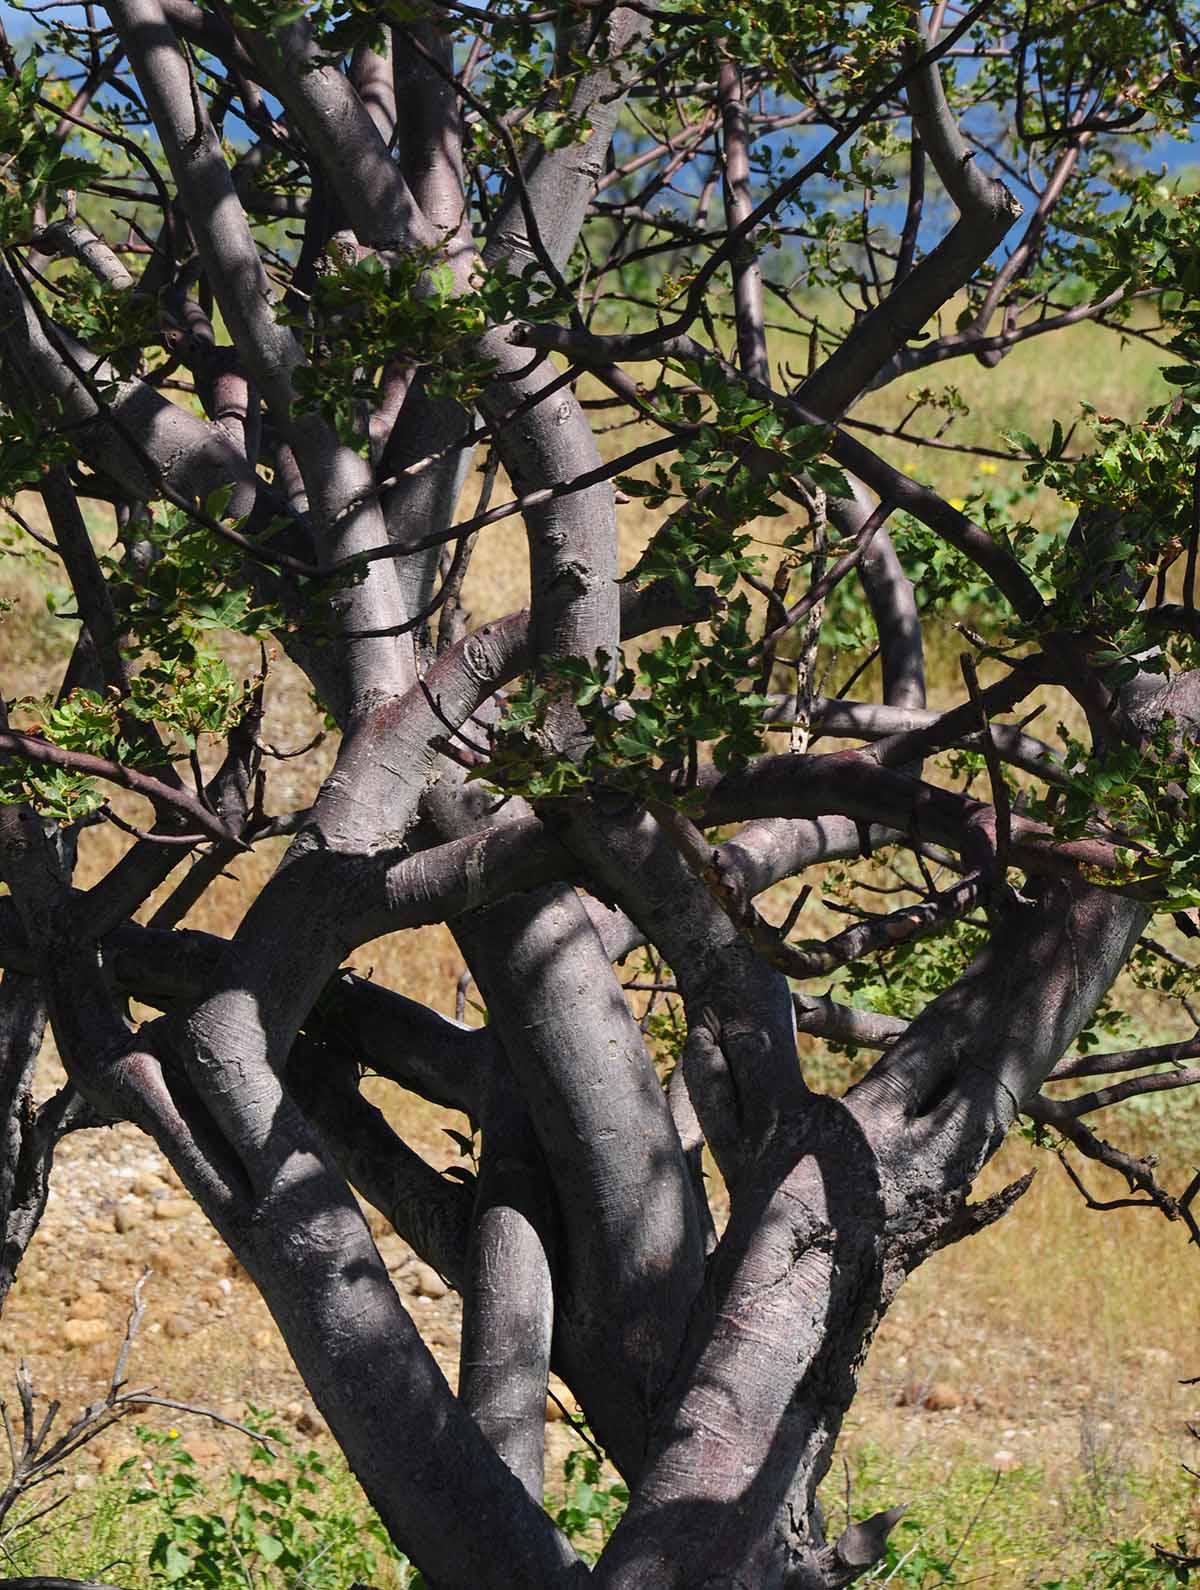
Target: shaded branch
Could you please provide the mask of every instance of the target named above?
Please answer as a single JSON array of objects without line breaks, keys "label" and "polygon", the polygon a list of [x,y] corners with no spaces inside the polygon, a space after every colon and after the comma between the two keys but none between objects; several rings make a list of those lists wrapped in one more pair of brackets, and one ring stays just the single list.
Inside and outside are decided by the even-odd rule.
[{"label": "shaded branch", "polygon": [[397,1233],[456,1288],[461,1288],[465,1272],[473,1201],[472,1185],[440,1174],[412,1149],[389,1124],[382,1112],[363,1096],[358,1085],[357,1062],[366,1056],[353,1056],[353,1041],[343,1040],[336,1049],[302,1036],[294,1044],[287,1071],[287,1084],[334,1157],[347,1182],[387,1218]]},{"label": "shaded branch", "polygon": [[1200,1189],[1199,1174],[1178,1199],[1163,1188],[1154,1174],[1157,1164],[1156,1156],[1148,1155],[1140,1158],[1118,1148],[1097,1136],[1083,1123],[1061,1110],[1060,1103],[1039,1095],[1022,1105],[1022,1111],[1038,1124],[1052,1127],[1085,1156],[1122,1176],[1130,1190],[1131,1197],[1102,1200],[1094,1197],[1072,1165],[1066,1153],[1060,1150],[1057,1158],[1088,1208],[1099,1211],[1130,1207],[1155,1208],[1170,1220],[1183,1219],[1192,1241],[1200,1245],[1200,1227],[1192,1213],[1192,1204]]},{"label": "shaded branch", "polygon": [[1111,1074],[1163,1064],[1178,1065],[1187,1060],[1200,1057],[1200,1033],[1192,1038],[1174,1043],[1146,1047],[1111,1054],[1084,1054],[1063,1059],[1059,1062],[1046,1080],[1059,1081],[1087,1076]]}]

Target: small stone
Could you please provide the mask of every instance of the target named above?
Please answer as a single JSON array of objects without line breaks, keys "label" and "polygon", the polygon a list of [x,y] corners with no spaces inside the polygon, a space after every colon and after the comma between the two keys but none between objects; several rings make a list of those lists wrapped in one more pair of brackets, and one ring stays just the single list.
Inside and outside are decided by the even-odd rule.
[{"label": "small stone", "polygon": [[311,1408],[300,1402],[288,1403],[284,1411],[287,1418],[300,1434],[311,1436],[317,1434],[320,1427],[319,1422]]},{"label": "small stone", "polygon": [[410,1251],[400,1238],[393,1236],[382,1236],[377,1243],[378,1250],[389,1272],[394,1273],[406,1267],[411,1257]]},{"label": "small stone", "polygon": [[93,1320],[105,1318],[108,1310],[107,1301],[100,1292],[90,1292],[79,1296],[69,1307],[69,1317],[78,1320]]},{"label": "small stone", "polygon": [[194,1333],[196,1327],[194,1323],[185,1316],[181,1315],[173,1315],[166,1320],[164,1328],[166,1335],[172,1339],[183,1339]]},{"label": "small stone", "polygon": [[439,1299],[446,1296],[449,1290],[447,1283],[432,1267],[424,1263],[419,1263],[415,1268],[414,1283],[417,1295],[433,1300]]},{"label": "small stone", "polygon": [[1010,1472],[1018,1466],[1019,1458],[1010,1450],[1002,1448],[993,1453],[992,1466],[1000,1473]]},{"label": "small stone", "polygon": [[275,1332],[268,1330],[259,1330],[250,1337],[250,1345],[258,1351],[265,1351],[272,1346],[275,1340]]},{"label": "small stone", "polygon": [[564,1388],[555,1394],[548,1395],[546,1405],[546,1422],[560,1422],[569,1417],[574,1419],[581,1411],[573,1393]]},{"label": "small stone", "polygon": [[147,1198],[166,1192],[166,1183],[158,1176],[151,1172],[140,1172],[135,1175],[131,1184],[131,1192],[140,1197]]},{"label": "small stone", "polygon": [[112,1215],[112,1225],[114,1230],[121,1234],[126,1234],[140,1224],[144,1217],[142,1209],[138,1205],[130,1203],[118,1203],[115,1208]]},{"label": "small stone", "polygon": [[962,1394],[950,1384],[942,1382],[932,1384],[923,1399],[922,1406],[930,1412],[948,1411],[960,1407],[963,1401]]},{"label": "small stone", "polygon": [[171,1221],[185,1218],[191,1213],[193,1206],[189,1199],[179,1198],[166,1198],[160,1200],[153,1205],[153,1215],[156,1220]]},{"label": "small stone", "polygon": [[108,1328],[104,1320],[93,1318],[87,1319],[68,1319],[62,1326],[62,1339],[65,1345],[71,1347],[78,1347],[94,1345],[105,1339],[108,1334]]},{"label": "small stone", "polygon": [[223,1458],[225,1454],[219,1442],[210,1437],[195,1435],[190,1435],[181,1442],[184,1451],[198,1464],[212,1463]]},{"label": "small stone", "polygon": [[183,1256],[172,1249],[164,1248],[157,1248],[148,1256],[148,1263],[152,1270],[164,1275],[169,1275],[180,1269],[183,1263]]},{"label": "small stone", "polygon": [[108,1294],[131,1297],[133,1289],[133,1281],[129,1275],[116,1271],[108,1271],[101,1275],[98,1284],[101,1291]]}]

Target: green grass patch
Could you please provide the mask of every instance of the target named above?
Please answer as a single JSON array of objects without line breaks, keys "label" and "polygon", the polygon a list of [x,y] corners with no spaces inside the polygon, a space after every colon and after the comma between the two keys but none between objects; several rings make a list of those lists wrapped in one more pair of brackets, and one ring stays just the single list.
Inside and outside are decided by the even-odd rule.
[{"label": "green grass patch", "polygon": [[1156,1543],[1174,1551],[1186,1550],[1196,1513],[1196,1485],[1179,1465],[1148,1474],[1106,1462],[1102,1449],[1082,1454],[1078,1473],[1067,1484],[1050,1484],[1040,1467],[1019,1465],[1007,1470],[962,1457],[895,1456],[867,1443],[832,1470],[821,1492],[831,1538],[845,1528],[847,1495],[852,1518],[863,1519],[907,1499],[907,1511],[891,1535],[885,1560],[861,1583],[931,1590],[937,1586],[1026,1586],[1046,1590],[1131,1590],[1136,1586],[1173,1586],[1187,1580],[1155,1553]]},{"label": "green grass patch", "polygon": [[[143,1590],[342,1590],[358,1580],[385,1590],[419,1590],[425,1581],[390,1544],[343,1463],[291,1443],[268,1414],[253,1420],[265,1439],[225,1475],[205,1475],[187,1451],[177,1430],[137,1429],[141,1449],[115,1472],[63,1490],[52,1510],[22,1527],[19,1519],[0,1543],[7,1573],[95,1578]],[[861,1584],[922,1590],[978,1584],[1057,1590],[1121,1590],[1186,1583],[1186,1575],[1156,1554],[1155,1544],[1186,1553],[1198,1535],[1196,1485],[1178,1464],[1147,1474],[1107,1460],[1103,1444],[1084,1449],[1076,1476],[1054,1485],[1037,1466],[1019,1465],[1005,1472],[962,1456],[893,1455],[866,1442],[832,1469],[821,1494],[830,1533],[908,1498],[908,1510],[891,1535],[885,1560]],[[587,1453],[571,1453],[548,1508],[588,1560],[594,1560],[625,1505],[625,1489]]]}]

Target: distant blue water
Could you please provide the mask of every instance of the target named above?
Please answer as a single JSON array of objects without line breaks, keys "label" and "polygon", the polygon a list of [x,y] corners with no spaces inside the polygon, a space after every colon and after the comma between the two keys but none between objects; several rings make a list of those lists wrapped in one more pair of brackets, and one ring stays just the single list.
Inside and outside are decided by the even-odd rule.
[{"label": "distant blue water", "polygon": [[[1200,138],[1178,139],[1163,137],[1147,151],[1129,144],[1130,161],[1143,169],[1163,169],[1169,175],[1178,173],[1191,164],[1200,164]],[[47,13],[32,17],[5,0],[0,0],[0,18],[14,43],[35,32]],[[944,231],[949,218],[933,183],[927,204],[926,223],[922,230],[922,247],[930,247]],[[872,212],[876,225],[896,230],[903,221],[904,193],[898,192],[878,196]],[[780,146],[787,140],[801,152],[801,159],[815,152],[828,135],[824,130],[791,129],[786,133],[777,135]],[[83,23],[84,6],[77,4],[65,4],[47,15],[63,21]],[[1018,199],[1028,209],[1037,201],[1034,192],[1006,176]],[[226,121],[226,133],[236,139],[247,130],[232,113]],[[832,195],[830,200],[838,209],[845,205],[857,207],[861,197],[853,193],[848,199]],[[997,255],[1003,257],[1003,247]]]}]

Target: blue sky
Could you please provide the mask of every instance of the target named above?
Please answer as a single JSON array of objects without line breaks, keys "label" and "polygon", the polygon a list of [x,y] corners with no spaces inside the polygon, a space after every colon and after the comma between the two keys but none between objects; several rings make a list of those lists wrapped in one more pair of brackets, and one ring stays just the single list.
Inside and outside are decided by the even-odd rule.
[{"label": "blue sky", "polygon": [[[1150,153],[1131,148],[1131,152],[1138,161],[1150,165],[1165,166],[1168,172],[1175,172],[1194,162],[1200,161],[1200,150],[1194,141],[1177,141],[1163,138]],[[45,13],[31,16],[5,0],[0,0],[0,16],[10,37],[15,41],[34,32]],[[67,4],[48,14],[48,18],[55,18],[67,21],[83,21],[84,6],[76,4]],[[884,223],[890,220],[886,205],[879,205],[876,212]],[[794,131],[789,135],[795,145],[799,145],[806,141]],[[1017,196],[1028,205],[1031,195],[1018,188]],[[230,116],[229,131],[233,132],[238,125],[236,117]],[[898,197],[897,206],[902,202]]]}]

